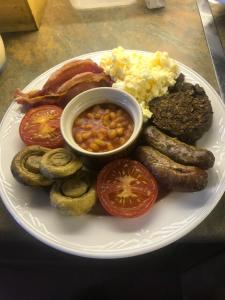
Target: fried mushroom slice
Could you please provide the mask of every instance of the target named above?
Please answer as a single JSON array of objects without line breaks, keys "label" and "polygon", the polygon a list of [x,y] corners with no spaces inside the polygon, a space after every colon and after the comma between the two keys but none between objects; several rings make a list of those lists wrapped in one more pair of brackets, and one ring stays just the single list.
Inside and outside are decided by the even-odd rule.
[{"label": "fried mushroom slice", "polygon": [[44,155],[41,160],[40,164],[40,168],[43,175],[48,178],[51,179],[63,178],[69,176],[73,174],[82,167],[82,163],[81,160],[76,157],[72,152],[67,149],[63,148],[57,148],[52,150],[51,150]]},{"label": "fried mushroom slice", "polygon": [[50,192],[50,196],[51,204],[58,209],[64,214],[75,216],[78,216],[89,212],[95,203],[97,198],[94,184],[90,181],[89,174],[85,171],[80,171],[71,177],[57,182],[53,185]]},{"label": "fried mushroom slice", "polygon": [[26,147],[16,154],[11,164],[11,171],[16,180],[26,185],[33,186],[47,186],[52,185],[53,181],[45,177],[40,171],[40,161],[43,155],[47,153],[50,149],[41,146],[35,145],[31,145],[33,146],[28,146]]}]

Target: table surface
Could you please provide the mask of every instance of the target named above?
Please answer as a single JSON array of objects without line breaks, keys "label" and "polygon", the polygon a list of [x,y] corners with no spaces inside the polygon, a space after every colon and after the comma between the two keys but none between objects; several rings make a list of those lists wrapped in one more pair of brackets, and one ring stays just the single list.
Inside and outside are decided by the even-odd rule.
[{"label": "table surface", "polygon": [[[84,10],[77,10],[72,7],[69,1],[65,0],[58,1],[54,0],[49,0],[47,4],[39,31],[33,32],[7,33],[2,34],[6,50],[7,62],[0,78],[0,116],[1,120],[11,102],[16,88],[23,88],[33,79],[51,67],[67,59],[89,52],[111,49],[120,45],[128,49],[137,49],[151,51],[159,50],[168,52],[170,56],[188,66],[200,74],[218,91],[218,88],[197,8],[195,1],[191,0],[182,1],[174,0],[166,1],[166,8],[151,10],[147,9],[143,0],[137,0],[133,5],[111,8]],[[178,242],[223,242],[225,238],[225,220],[224,216],[225,206],[225,194],[215,209],[199,226]],[[28,241],[32,238],[23,230],[15,222],[6,210],[1,200],[0,203],[0,240],[15,241]],[[213,14],[218,27],[222,42],[225,43],[225,6],[219,5],[212,5]]]}]

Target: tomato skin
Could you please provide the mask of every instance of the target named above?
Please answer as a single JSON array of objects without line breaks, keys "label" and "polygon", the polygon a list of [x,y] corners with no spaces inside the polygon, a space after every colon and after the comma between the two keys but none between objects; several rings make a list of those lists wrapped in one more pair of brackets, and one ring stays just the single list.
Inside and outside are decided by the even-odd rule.
[{"label": "tomato skin", "polygon": [[53,148],[61,147],[64,142],[60,129],[60,118],[63,110],[59,107],[54,105],[42,105],[42,106],[30,109],[24,116],[21,121],[19,128],[20,137],[26,145],[39,145],[44,147]]},{"label": "tomato skin", "polygon": [[140,163],[134,160],[126,159],[118,159],[111,162],[104,167],[103,168],[98,175],[97,180],[97,194],[100,202],[105,210],[111,215],[129,218],[137,217],[147,212],[157,199],[158,191],[158,186],[156,180],[146,168]]}]

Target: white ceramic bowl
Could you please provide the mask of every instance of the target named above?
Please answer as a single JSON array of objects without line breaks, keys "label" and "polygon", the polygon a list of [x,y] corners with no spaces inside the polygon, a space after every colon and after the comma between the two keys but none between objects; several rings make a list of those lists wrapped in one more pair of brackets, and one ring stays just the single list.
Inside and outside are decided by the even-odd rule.
[{"label": "white ceramic bowl", "polygon": [[[97,158],[106,157],[117,155],[125,151],[133,145],[137,138],[142,128],[143,121],[143,117],[141,108],[139,104],[134,97],[127,93],[121,90],[113,88],[107,87],[101,87],[88,90],[78,95],[69,102],[62,113],[60,126],[61,128],[61,132],[67,144],[74,150],[80,154]],[[72,134],[72,127],[75,119],[84,111],[94,105],[104,103],[112,103],[117,105],[121,107],[128,112],[133,120],[134,124],[134,129],[132,134],[125,144],[113,150],[105,152],[93,152],[87,151],[79,146],[75,141]]]}]

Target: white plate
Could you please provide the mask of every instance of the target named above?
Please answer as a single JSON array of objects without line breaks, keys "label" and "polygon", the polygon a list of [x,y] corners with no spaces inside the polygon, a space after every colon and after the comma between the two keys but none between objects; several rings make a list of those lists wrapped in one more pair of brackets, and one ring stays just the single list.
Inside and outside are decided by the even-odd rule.
[{"label": "white plate", "polygon": [[[212,126],[198,144],[207,148],[213,152],[216,158],[215,165],[209,172],[209,183],[205,190],[194,193],[172,193],[154,205],[153,209],[143,216],[135,219],[122,219],[108,216],[86,215],[79,217],[71,217],[63,216],[54,208],[50,206],[48,194],[44,191],[40,191],[33,188],[26,187],[16,182],[10,171],[10,165],[14,156],[23,146],[18,131],[19,124],[22,117],[17,103],[12,103],[1,122],[0,133],[1,142],[0,149],[0,191],[3,202],[16,221],[26,230],[35,237],[46,244],[62,251],[81,256],[100,258],[116,258],[127,257],[147,253],[165,246],[179,239],[196,227],[213,209],[220,199],[225,189],[225,113],[224,105],[215,90],[198,74],[182,64],[178,63],[181,71],[185,74],[187,82],[198,83],[204,88],[212,103],[214,113]],[[26,87],[25,91],[41,88],[51,73],[64,64],[63,62],[38,77]],[[79,58],[90,58],[98,62],[104,51],[80,56]]]}]

